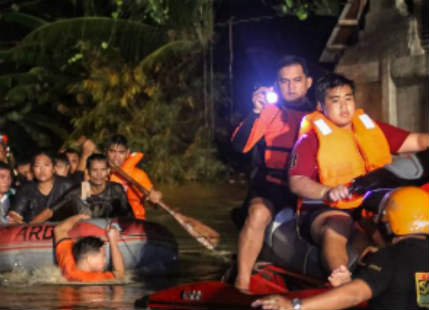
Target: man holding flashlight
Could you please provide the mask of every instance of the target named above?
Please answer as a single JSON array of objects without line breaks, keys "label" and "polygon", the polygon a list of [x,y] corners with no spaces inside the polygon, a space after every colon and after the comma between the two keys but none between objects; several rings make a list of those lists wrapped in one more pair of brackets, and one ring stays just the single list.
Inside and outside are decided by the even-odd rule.
[{"label": "man holding flashlight", "polygon": [[[279,63],[277,67],[277,76],[275,87],[259,87],[252,95],[253,108],[252,112],[238,127],[233,134],[232,141],[233,147],[238,151],[245,153],[252,151],[254,168],[251,178],[249,193],[247,199],[249,203],[247,217],[241,230],[238,243],[238,273],[234,284],[237,288],[244,291],[248,291],[252,268],[262,247],[266,228],[278,211],[285,207],[295,208],[296,202],[296,196],[290,192],[287,180],[287,170],[289,155],[296,140],[301,120],[304,115],[314,109],[314,105],[310,103],[306,95],[312,84],[307,65],[303,58],[295,56],[286,56]],[[280,98],[276,104],[269,104],[270,94],[275,88]]]}]

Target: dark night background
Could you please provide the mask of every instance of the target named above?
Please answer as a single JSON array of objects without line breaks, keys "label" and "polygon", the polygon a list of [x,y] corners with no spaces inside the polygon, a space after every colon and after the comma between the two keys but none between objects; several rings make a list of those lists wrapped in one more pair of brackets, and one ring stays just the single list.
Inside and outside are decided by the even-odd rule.
[{"label": "dark night background", "polygon": [[310,16],[307,20],[301,21],[295,16],[279,17],[274,9],[261,0],[235,0],[231,1],[222,1],[217,5],[216,14],[216,31],[215,53],[216,70],[224,73],[228,77],[229,50],[227,21],[233,16],[233,55],[234,59],[233,72],[233,94],[234,111],[242,115],[247,114],[251,105],[250,98],[253,88],[258,85],[272,85],[275,77],[274,67],[279,58],[287,54],[292,54],[304,57],[307,61],[312,75],[315,79],[326,70],[333,70],[333,64],[320,64],[318,60],[323,50],[331,32],[337,21],[337,17]]}]

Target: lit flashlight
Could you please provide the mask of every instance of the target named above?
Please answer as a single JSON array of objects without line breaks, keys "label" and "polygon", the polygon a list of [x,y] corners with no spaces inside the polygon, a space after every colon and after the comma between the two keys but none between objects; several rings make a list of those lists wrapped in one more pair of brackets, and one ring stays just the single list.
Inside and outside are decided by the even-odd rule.
[{"label": "lit flashlight", "polygon": [[272,104],[278,103],[277,102],[278,100],[278,96],[276,92],[272,91],[266,91],[265,94],[265,98],[267,102],[267,103]]}]

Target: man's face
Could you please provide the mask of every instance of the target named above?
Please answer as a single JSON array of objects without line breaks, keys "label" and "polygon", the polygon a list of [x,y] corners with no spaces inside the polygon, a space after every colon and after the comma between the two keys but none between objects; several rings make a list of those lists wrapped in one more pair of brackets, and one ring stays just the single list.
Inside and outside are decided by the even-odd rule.
[{"label": "man's face", "polygon": [[99,250],[98,252],[88,254],[86,258],[88,261],[89,268],[90,270],[88,271],[97,272],[102,272],[105,270],[107,263],[105,247],[103,245]]},{"label": "man's face", "polygon": [[6,169],[0,169],[0,195],[2,195],[6,193],[9,189],[11,185],[11,180],[12,182],[10,171]]},{"label": "man's face", "polygon": [[33,165],[33,169],[34,177],[40,182],[48,181],[53,178],[54,173],[54,169],[52,159],[45,155],[45,154],[41,154],[36,157]]},{"label": "man's face", "polygon": [[27,181],[32,181],[34,177],[33,178],[33,174],[31,170],[31,165],[30,163],[26,163],[26,164],[19,165],[17,166],[17,170],[20,175],[24,176]]},{"label": "man's face", "polygon": [[108,162],[109,167],[121,167],[126,158],[127,158],[129,154],[129,150],[123,145],[115,144],[117,145],[111,145],[107,150],[107,154],[106,154]]},{"label": "man's face", "polygon": [[108,173],[108,169],[106,161],[102,160],[95,160],[93,161],[92,161],[90,166],[88,170],[89,180],[91,184],[100,186],[105,184],[107,180]]},{"label": "man's face", "polygon": [[282,97],[290,106],[301,106],[306,95],[308,90],[312,84],[312,78],[307,76],[304,72],[302,66],[299,64],[291,64],[293,65],[286,66],[281,69],[278,74],[278,81],[277,81],[279,90]]},{"label": "man's face", "polygon": [[355,104],[354,95],[352,89],[349,85],[343,85],[327,90],[325,96],[325,101],[323,106],[322,104],[323,113],[326,117],[330,119],[333,123],[342,128],[351,129],[352,121],[355,111]]},{"label": "man's face", "polygon": [[55,174],[59,176],[67,177],[69,175],[70,171],[70,166],[69,164],[64,162],[65,161],[57,161],[54,167],[55,171]]},{"label": "man's face", "polygon": [[77,170],[79,163],[80,159],[78,154],[74,153],[66,153],[66,155],[70,164],[70,173],[72,174]]}]

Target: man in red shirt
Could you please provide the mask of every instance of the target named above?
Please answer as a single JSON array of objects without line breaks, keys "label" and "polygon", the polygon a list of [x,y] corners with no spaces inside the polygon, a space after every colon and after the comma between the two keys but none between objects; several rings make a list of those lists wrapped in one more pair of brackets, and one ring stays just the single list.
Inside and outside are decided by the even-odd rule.
[{"label": "man in red shirt", "polygon": [[[290,189],[304,200],[300,213],[300,231],[308,239],[321,247],[322,257],[331,275],[329,279],[334,287],[350,281],[350,273],[346,267],[349,259],[346,249],[347,242],[352,238],[353,218],[363,198],[349,191],[348,186],[357,177],[390,163],[391,153],[414,152],[429,148],[429,135],[425,133],[411,133],[387,124],[374,121],[361,110],[356,110],[354,96],[354,86],[353,82],[338,74],[329,74],[319,79],[316,89],[316,98],[322,112],[313,112],[303,119],[301,130],[302,135],[295,145],[289,171]],[[305,199],[322,200],[321,204],[306,204]]]},{"label": "man in red shirt", "polygon": [[248,290],[251,271],[263,244],[265,229],[278,211],[285,207],[295,208],[296,202],[296,196],[289,191],[288,186],[286,169],[288,164],[289,155],[296,140],[298,130],[301,119],[308,111],[312,111],[313,107],[305,95],[312,84],[312,79],[309,75],[307,65],[304,59],[294,56],[287,56],[278,63],[276,86],[280,101],[276,104],[268,104],[266,97],[267,92],[273,91],[273,87],[261,87],[254,92],[252,97],[253,111],[239,126],[234,133],[232,140],[233,147],[238,151],[245,153],[252,150],[255,168],[250,181],[248,214],[240,233],[238,245],[238,274],[234,285],[241,290]]},{"label": "man in red shirt", "polygon": [[95,282],[124,278],[125,272],[123,257],[118,245],[119,239],[119,232],[116,228],[108,227],[107,232],[107,237],[110,245],[112,260],[113,272],[108,272],[104,271],[107,264],[106,255],[104,245],[104,241],[97,237],[90,236],[82,238],[75,243],[69,236],[68,232],[75,224],[81,220],[90,218],[84,214],[79,214],[66,219],[55,227],[54,232],[56,246],[55,248],[56,258],[65,278],[70,281]]}]

